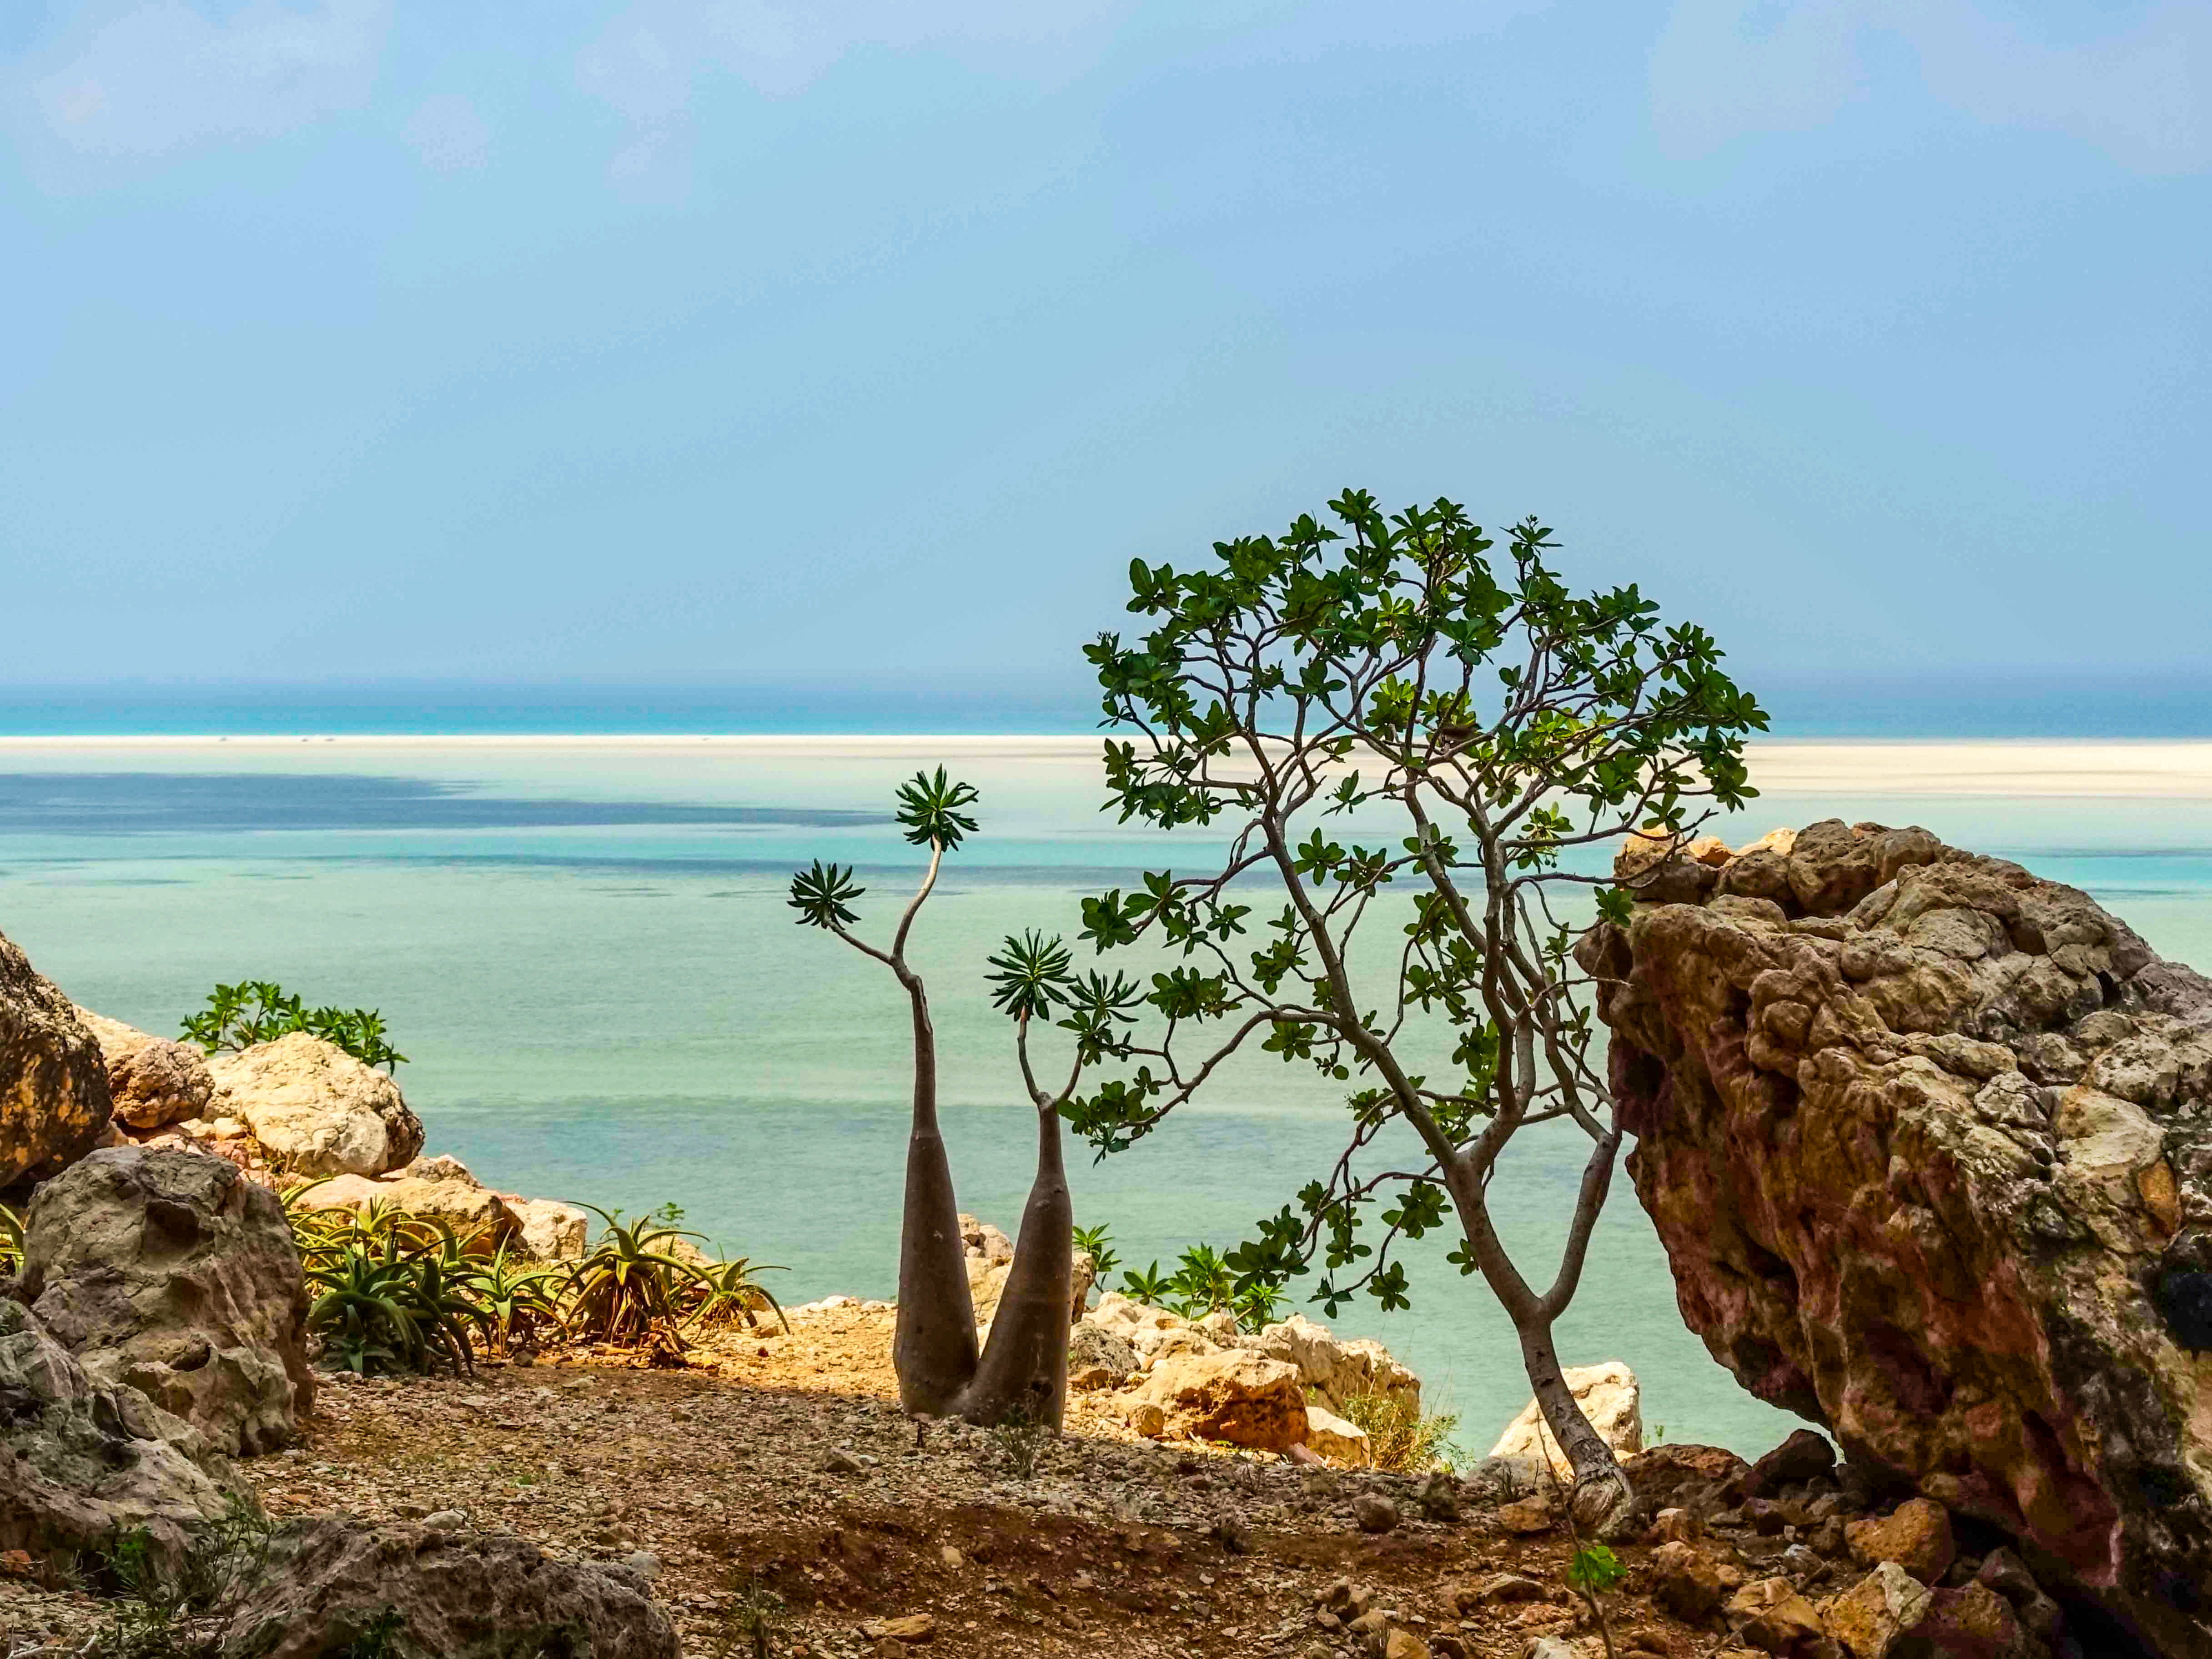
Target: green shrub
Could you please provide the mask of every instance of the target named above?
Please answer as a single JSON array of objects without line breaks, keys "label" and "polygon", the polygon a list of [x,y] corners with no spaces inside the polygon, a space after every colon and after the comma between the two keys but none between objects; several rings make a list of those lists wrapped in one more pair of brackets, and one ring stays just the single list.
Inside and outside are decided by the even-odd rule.
[{"label": "green shrub", "polygon": [[329,1042],[370,1066],[382,1066],[390,1073],[408,1058],[391,1047],[380,1011],[335,1007],[306,1008],[301,997],[289,994],[273,981],[251,981],[216,985],[202,1012],[187,1018],[181,1029],[184,1037],[210,1052],[241,1049],[300,1030]]},{"label": "green shrub", "polygon": [[173,1562],[165,1560],[143,1528],[121,1534],[103,1553],[94,1577],[112,1598],[106,1623],[94,1638],[88,1652],[97,1659],[214,1659],[221,1650],[222,1629],[262,1585],[274,1525],[250,1498],[234,1497],[224,1516],[191,1535],[183,1553]]},{"label": "green shrub", "polygon": [[1425,1414],[1396,1397],[1372,1393],[1352,1395],[1346,1400],[1341,1415],[1368,1435],[1370,1459],[1376,1468],[1403,1474],[1424,1474],[1440,1466],[1458,1420],[1455,1413]]}]

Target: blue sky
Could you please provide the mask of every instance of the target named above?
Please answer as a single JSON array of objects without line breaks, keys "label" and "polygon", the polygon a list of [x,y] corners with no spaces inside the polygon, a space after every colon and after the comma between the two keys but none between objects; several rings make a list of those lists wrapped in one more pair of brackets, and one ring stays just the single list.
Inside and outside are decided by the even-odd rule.
[{"label": "blue sky", "polygon": [[1672,5],[1213,3],[699,0],[496,6],[465,0],[10,0],[0,28],[0,680],[410,676],[694,679],[1067,672],[1080,640],[1118,623],[1127,560],[1191,557],[1218,536],[1273,528],[1348,483],[1554,524],[1588,580],[1632,580],[1713,629],[1747,669],[2207,665],[2212,583],[2212,0],[1682,0]]}]

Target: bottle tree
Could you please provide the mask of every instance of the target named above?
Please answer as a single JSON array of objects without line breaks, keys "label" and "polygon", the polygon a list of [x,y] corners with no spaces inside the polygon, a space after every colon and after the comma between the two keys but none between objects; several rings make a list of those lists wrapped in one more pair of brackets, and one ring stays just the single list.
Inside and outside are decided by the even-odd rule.
[{"label": "bottle tree", "polygon": [[[909,937],[949,855],[976,830],[976,790],[939,769],[917,775],[898,789],[896,819],[909,842],[930,849],[927,867],[884,949],[851,931],[860,916],[852,905],[865,893],[850,867],[817,861],[792,878],[790,903],[800,924],[820,927],[889,969],[908,996],[911,1013],[913,1091],[904,1191],[893,1356],[903,1407],[911,1413],[992,1425],[1018,1421],[1060,1427],[1064,1415],[1073,1265],[1073,1210],[1062,1158],[1062,1115],[1086,1066],[1119,1049],[1127,1033],[1114,1024],[1135,1000],[1127,981],[1073,975],[1062,939],[1030,933],[1008,939],[990,960],[993,1002],[1013,1022],[1015,1054],[1037,1135],[1036,1172],[1016,1239],[1015,1254],[987,1341],[979,1348],[951,1167],[939,1119],[937,1048],[925,981],[907,956]],[[1038,1083],[1030,1048],[1033,1024],[1053,1017],[1073,1035],[1074,1058],[1057,1090]]]},{"label": "bottle tree", "polygon": [[[1621,1139],[1606,1076],[1592,1061],[1589,981],[1574,957],[1588,913],[1625,917],[1633,896],[1609,881],[1607,844],[1636,833],[1673,838],[1749,796],[1741,746],[1765,717],[1721,670],[1721,652],[1696,625],[1668,626],[1634,586],[1577,594],[1553,570],[1553,532],[1532,520],[1513,526],[1503,550],[1449,501],[1386,517],[1367,493],[1348,492],[1283,534],[1216,544],[1212,560],[1189,571],[1133,562],[1128,610],[1151,619],[1141,639],[1106,634],[1087,649],[1105,696],[1108,787],[1122,820],[1213,830],[1203,869],[1147,872],[1139,889],[1085,898],[1084,937],[1102,951],[1151,944],[1170,955],[1113,1053],[1135,1063],[1068,1102],[1066,1115],[1103,1154],[1152,1131],[1248,1042],[1349,1085],[1345,1152],[1228,1258],[1244,1289],[1278,1286],[1322,1265],[1316,1299],[1331,1313],[1363,1291],[1389,1310],[1408,1305],[1408,1280],[1393,1247],[1449,1224],[1461,1237],[1448,1259],[1482,1279],[1512,1322],[1534,1398],[1576,1474],[1576,1514],[1601,1526],[1631,1500],[1626,1480],[1566,1387],[1553,1332],[1576,1291]],[[1508,1251],[1493,1223],[1490,1191],[1513,1139],[1547,1126],[1589,1142],[1558,1259],[1536,1279]]]}]

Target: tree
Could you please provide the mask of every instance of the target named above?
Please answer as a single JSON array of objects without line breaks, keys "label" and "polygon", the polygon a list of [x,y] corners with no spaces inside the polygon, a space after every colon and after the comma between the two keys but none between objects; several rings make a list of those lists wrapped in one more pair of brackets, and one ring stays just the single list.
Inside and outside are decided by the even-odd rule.
[{"label": "tree", "polygon": [[[1036,1118],[1038,1164],[988,1340],[979,1352],[954,1187],[937,1111],[937,1048],[925,982],[907,959],[908,939],[949,854],[977,830],[975,788],[950,780],[942,767],[900,787],[896,817],[910,843],[929,848],[929,864],[885,951],[849,931],[860,917],[852,906],[864,893],[850,868],[817,861],[792,878],[790,902],[800,924],[822,927],[890,970],[909,999],[912,1023],[913,1099],[906,1170],[893,1358],[903,1407],[914,1414],[953,1415],[986,1425],[1018,1421],[1060,1426],[1064,1414],[1073,1263],[1073,1211],[1062,1159],[1061,1115],[1085,1066],[1116,1048],[1114,1013],[1134,1005],[1136,990],[1124,980],[1076,979],[1063,941],[1031,933],[1008,939],[990,962],[994,1003],[1012,1018],[1019,1071]],[[1031,1024],[1063,1009],[1077,1050],[1066,1082],[1054,1091],[1036,1082],[1030,1048]]]},{"label": "tree", "polygon": [[[1128,610],[1153,620],[1137,643],[1108,633],[1086,649],[1105,694],[1106,770],[1122,821],[1225,829],[1228,848],[1198,874],[1147,872],[1139,890],[1085,898],[1083,936],[1102,951],[1150,941],[1170,955],[1144,998],[1146,1040],[1125,1033],[1111,1053],[1138,1063],[1068,1103],[1067,1115],[1103,1155],[1152,1131],[1247,1042],[1352,1086],[1345,1152],[1228,1258],[1243,1286],[1279,1285],[1323,1261],[1316,1299],[1333,1313],[1362,1290],[1389,1309],[1407,1306],[1409,1287],[1392,1247],[1455,1221],[1462,1239],[1448,1259],[1483,1279],[1513,1323],[1534,1397],[1576,1474],[1576,1508],[1598,1525],[1630,1498],[1625,1479],[1566,1388],[1552,1333],[1576,1291],[1620,1142],[1607,1079],[1590,1064],[1591,1006],[1573,948],[1587,926],[1559,913],[1571,889],[1594,889],[1600,915],[1626,916],[1633,895],[1591,869],[1604,843],[1640,832],[1671,847],[1707,814],[1748,798],[1741,744],[1765,716],[1723,672],[1713,641],[1693,624],[1668,628],[1634,586],[1577,596],[1547,563],[1558,544],[1534,519],[1512,527],[1506,559],[1492,563],[1492,541],[1449,501],[1385,518],[1370,495],[1349,491],[1329,504],[1336,526],[1302,516],[1284,536],[1217,543],[1211,565],[1189,572],[1133,562]],[[1549,1283],[1532,1285],[1496,1233],[1488,1191],[1513,1137],[1550,1122],[1573,1127],[1590,1145]],[[1328,818],[1351,813],[1391,827],[1374,846],[1333,840]],[[1262,884],[1279,890],[1280,914],[1255,919]],[[1379,1242],[1362,1237],[1369,1208],[1387,1200]]]}]

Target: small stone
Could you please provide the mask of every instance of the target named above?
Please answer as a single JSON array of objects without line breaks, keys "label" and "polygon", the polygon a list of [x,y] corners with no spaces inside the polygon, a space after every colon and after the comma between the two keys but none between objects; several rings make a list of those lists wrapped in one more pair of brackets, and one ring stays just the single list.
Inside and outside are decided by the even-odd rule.
[{"label": "small stone", "polygon": [[1128,1412],[1127,1420],[1131,1430],[1140,1437],[1150,1439],[1158,1438],[1164,1432],[1166,1425],[1165,1412],[1158,1405],[1151,1402],[1138,1402]]},{"label": "small stone", "polygon": [[1717,1561],[1693,1544],[1668,1541],[1659,1546],[1651,1554],[1652,1599],[1659,1607],[1686,1623],[1700,1624],[1721,1607],[1731,1590],[1743,1582],[1741,1570]]},{"label": "small stone", "polygon": [[465,1511],[455,1509],[447,1509],[430,1513],[423,1518],[422,1524],[426,1531],[439,1532],[459,1530],[467,1525],[468,1518]]},{"label": "small stone", "polygon": [[1858,1659],[1887,1659],[1900,1638],[1920,1624],[1930,1605],[1930,1592],[1893,1562],[1882,1562],[1849,1589],[1822,1604],[1820,1612],[1827,1630]]},{"label": "small stone", "polygon": [[1403,1628],[1392,1628],[1388,1632],[1383,1649],[1384,1659],[1431,1659],[1429,1644]]},{"label": "small stone", "polygon": [[935,1635],[934,1616],[927,1613],[918,1613],[894,1618],[865,1622],[861,1626],[863,1634],[875,1641],[927,1642]]},{"label": "small stone", "polygon": [[662,1570],[662,1563],[657,1555],[649,1551],[639,1550],[631,1553],[623,1558],[623,1565],[649,1581],[658,1578]]},{"label": "small stone", "polygon": [[1682,1508],[1676,1507],[1661,1510],[1655,1518],[1654,1532],[1658,1542],[1694,1543],[1702,1534],[1703,1529],[1693,1512]]},{"label": "small stone", "polygon": [[1400,1517],[1395,1502],[1380,1493],[1359,1492],[1352,1499],[1352,1508],[1354,1519],[1362,1531],[1372,1534],[1388,1533],[1398,1525]]},{"label": "small stone", "polygon": [[1930,1499],[1917,1498],[1907,1500],[1887,1517],[1851,1522],[1844,1529],[1852,1556],[1865,1566],[1892,1560],[1923,1584],[1939,1581],[1955,1557],[1956,1550],[1948,1512]]},{"label": "small stone", "polygon": [[1825,1634],[1819,1611],[1784,1578],[1770,1577],[1742,1587],[1728,1602],[1727,1610],[1733,1620],[1740,1620],[1742,1637],[1754,1646],[1773,1655],[1788,1655],[1816,1641]]},{"label": "small stone", "polygon": [[956,1547],[947,1545],[940,1547],[939,1557],[941,1564],[948,1571],[959,1571],[964,1568],[965,1559],[961,1551]]},{"label": "small stone", "polygon": [[821,1468],[825,1473],[852,1474],[865,1473],[865,1466],[860,1459],[853,1454],[842,1449],[833,1449],[822,1460]]},{"label": "small stone", "polygon": [[1547,1497],[1540,1494],[1499,1506],[1496,1512],[1497,1522],[1505,1531],[1522,1534],[1534,1534],[1551,1531],[1555,1523],[1552,1504]]}]

